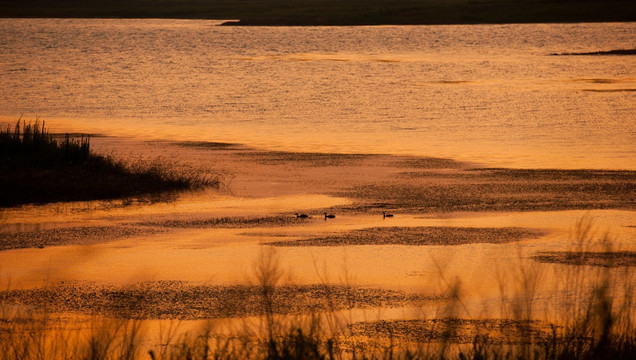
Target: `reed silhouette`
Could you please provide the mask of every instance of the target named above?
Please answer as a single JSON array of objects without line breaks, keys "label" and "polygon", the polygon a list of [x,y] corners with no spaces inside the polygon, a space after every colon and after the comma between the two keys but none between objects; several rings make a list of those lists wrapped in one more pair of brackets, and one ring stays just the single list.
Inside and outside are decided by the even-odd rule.
[{"label": "reed silhouette", "polygon": [[33,203],[151,197],[177,191],[200,189],[206,187],[219,187],[221,175],[195,169],[185,169],[161,159],[150,162],[126,162],[91,152],[89,135],[51,135],[42,123],[37,120],[33,124],[19,120],[13,129],[9,127],[4,131],[0,131],[0,205],[5,207]]}]

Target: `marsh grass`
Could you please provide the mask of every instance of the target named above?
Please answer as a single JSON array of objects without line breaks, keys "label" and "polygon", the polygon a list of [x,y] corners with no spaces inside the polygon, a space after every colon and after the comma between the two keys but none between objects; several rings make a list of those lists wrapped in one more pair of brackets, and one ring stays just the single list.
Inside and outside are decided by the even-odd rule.
[{"label": "marsh grass", "polygon": [[[566,265],[564,271],[559,273],[561,288],[556,293],[559,297],[556,303],[562,305],[558,312],[561,316],[560,322],[564,324],[563,330],[556,336],[563,340],[554,350],[566,358],[591,359],[601,358],[612,359],[621,359],[634,358],[636,354],[636,308],[633,300],[636,280],[634,269],[630,267],[617,268],[607,263],[613,260],[607,257],[606,266],[588,266]],[[585,217],[578,222],[573,230],[575,242],[572,252],[578,255],[583,260],[592,249],[602,249],[602,252],[610,254],[616,252],[616,244],[608,233],[598,234],[593,220]]]},{"label": "marsh grass", "polygon": [[[314,359],[620,359],[636,358],[636,309],[634,305],[634,270],[628,266],[623,268],[539,263],[521,253],[516,267],[495,273],[499,286],[499,318],[482,320],[472,319],[464,300],[463,286],[460,278],[446,276],[444,264],[438,265],[440,281],[447,293],[446,300],[430,320],[384,321],[338,326],[332,324],[341,323],[333,311],[292,317],[279,315],[275,310],[275,289],[281,285],[285,277],[274,247],[265,247],[254,267],[254,280],[261,289],[259,293],[263,315],[222,336],[209,321],[199,332],[181,333],[171,322],[158,340],[148,347],[141,342],[145,330],[144,323],[138,320],[97,318],[88,331],[56,330],[50,314],[33,310],[20,314],[1,301],[0,351],[4,358],[11,359]],[[585,218],[575,225],[573,251],[584,252],[602,247],[607,251],[615,251],[614,240],[607,234],[597,235],[592,220]],[[363,333],[370,338],[379,334],[386,340],[380,347],[368,347],[360,339],[360,334],[351,330],[355,327],[381,329],[381,332]],[[540,286],[551,276],[555,277],[556,289],[551,289],[552,297],[544,304],[545,289]],[[472,341],[461,338],[467,326],[471,327]],[[490,337],[496,330],[504,335],[504,342]]]},{"label": "marsh grass", "polygon": [[34,124],[18,121],[13,129],[9,127],[4,131],[0,133],[0,152],[5,169],[14,170],[21,168],[46,167],[75,164],[80,164],[88,160],[90,153],[90,137],[81,135],[79,139],[75,139],[66,134],[62,142],[49,133],[44,124],[36,120]]},{"label": "marsh grass", "polygon": [[162,159],[149,162],[126,162],[91,152],[90,147],[90,137],[82,135],[73,137],[69,135],[61,136],[50,134],[43,124],[36,120],[33,124],[22,121],[0,133],[0,206],[6,207],[30,203],[43,203],[63,201],[75,201],[129,198],[150,198],[177,191],[200,189],[206,187],[218,187],[220,183],[220,175],[200,170],[186,168]]}]

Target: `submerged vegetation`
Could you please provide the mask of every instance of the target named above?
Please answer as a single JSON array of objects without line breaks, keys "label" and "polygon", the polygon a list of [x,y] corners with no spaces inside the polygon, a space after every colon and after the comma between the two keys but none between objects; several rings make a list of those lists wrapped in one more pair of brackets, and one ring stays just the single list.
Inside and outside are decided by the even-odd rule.
[{"label": "submerged vegetation", "polygon": [[93,200],[155,196],[176,191],[202,188],[208,186],[218,186],[219,180],[218,175],[212,176],[200,171],[179,169],[175,166],[169,166],[159,160],[149,163],[128,163],[92,152],[90,148],[90,136],[72,136],[68,134],[61,136],[49,133],[42,122],[37,121],[33,124],[22,121],[18,121],[14,128],[9,127],[0,133],[0,206],[4,207],[32,203]]}]

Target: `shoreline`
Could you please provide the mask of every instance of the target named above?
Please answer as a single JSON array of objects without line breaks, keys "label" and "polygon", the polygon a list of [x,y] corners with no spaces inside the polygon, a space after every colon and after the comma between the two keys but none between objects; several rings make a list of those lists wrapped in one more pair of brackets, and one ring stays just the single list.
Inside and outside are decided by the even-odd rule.
[{"label": "shoreline", "polygon": [[[62,137],[67,133],[72,136],[90,135],[93,143],[111,143],[115,146],[124,146],[134,151],[130,144],[156,143],[173,147],[180,145],[193,147],[251,151],[264,153],[348,156],[390,156],[403,158],[436,159],[467,164],[472,167],[526,170],[542,170],[636,171],[636,163],[630,155],[635,151],[629,150],[593,153],[589,148],[582,148],[583,153],[569,150],[569,148],[556,146],[548,151],[536,145],[537,152],[530,151],[530,146],[514,148],[504,152],[499,148],[488,148],[486,143],[472,147],[465,151],[456,146],[419,147],[411,142],[390,148],[383,143],[378,145],[371,142],[357,142],[351,143],[337,139],[332,141],[298,140],[285,141],[279,138],[269,138],[264,141],[250,134],[241,138],[240,134],[224,132],[210,140],[210,136],[197,134],[193,129],[172,135],[165,129],[159,129],[153,132],[146,128],[142,129],[138,135],[115,127],[107,128],[91,124],[91,122],[107,121],[107,118],[88,119],[72,118],[72,120],[56,117],[46,118],[46,124],[57,137]],[[0,114],[0,129],[15,125],[16,118]],[[111,156],[111,150],[106,149],[103,153]]]},{"label": "shoreline", "polygon": [[[490,167],[483,164],[459,161],[447,158],[385,154],[337,153],[267,150],[232,143],[153,140],[142,140],[120,137],[101,136],[93,138],[92,149],[96,149],[96,153],[108,156],[118,161],[157,164],[175,171],[180,168],[195,173],[211,172],[220,181],[221,193],[258,198],[284,195],[313,194],[353,199],[354,204],[342,209],[354,213],[380,209],[401,210],[410,213],[480,211],[524,211],[602,209],[634,209],[636,205],[636,170],[583,168],[575,169],[552,168]],[[176,199],[174,190],[171,196],[150,196],[150,202]],[[85,197],[80,201],[109,200],[101,195],[95,198]],[[169,159],[155,154],[170,154]],[[40,204],[55,203],[44,199]],[[115,197],[110,201],[123,200]],[[140,203],[147,199],[141,196]],[[400,189],[397,193],[391,189]]]},{"label": "shoreline", "polygon": [[497,0],[484,3],[465,0],[450,2],[426,2],[411,0],[390,1],[386,0],[356,0],[345,2],[332,2],[324,0],[304,1],[302,5],[288,0],[277,0],[266,2],[250,0],[240,2],[220,1],[212,3],[201,0],[192,0],[151,4],[139,0],[110,2],[92,1],[87,2],[69,1],[62,4],[52,4],[43,0],[25,0],[18,5],[10,3],[0,5],[0,14],[4,17],[32,18],[36,17],[53,18],[151,18],[174,19],[241,19],[228,25],[235,26],[334,26],[480,24],[534,23],[552,23],[636,21],[635,6],[625,1],[594,1],[558,3],[548,3],[537,0],[513,1]]}]

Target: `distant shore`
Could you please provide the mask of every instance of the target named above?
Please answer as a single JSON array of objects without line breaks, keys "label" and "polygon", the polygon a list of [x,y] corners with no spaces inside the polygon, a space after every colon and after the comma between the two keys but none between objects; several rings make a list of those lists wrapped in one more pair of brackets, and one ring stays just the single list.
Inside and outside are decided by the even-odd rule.
[{"label": "distant shore", "polygon": [[606,1],[595,0],[583,1],[549,2],[538,0],[502,0],[480,1],[460,0],[447,2],[430,0],[353,0],[343,1],[321,0],[272,0],[268,1],[254,0],[233,1],[229,0],[208,1],[204,0],[169,0],[151,2],[140,0],[120,1],[90,0],[86,1],[70,0],[55,2],[44,0],[25,0],[18,3],[12,1],[0,0],[0,17],[5,18],[151,18],[174,19],[237,19],[225,25],[280,26],[372,25],[416,25],[471,24],[536,23],[610,22],[627,22],[636,21],[636,3],[629,1],[614,0]]}]

